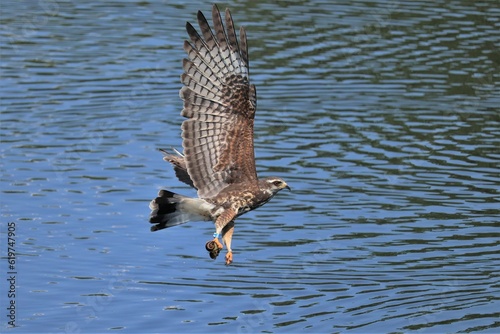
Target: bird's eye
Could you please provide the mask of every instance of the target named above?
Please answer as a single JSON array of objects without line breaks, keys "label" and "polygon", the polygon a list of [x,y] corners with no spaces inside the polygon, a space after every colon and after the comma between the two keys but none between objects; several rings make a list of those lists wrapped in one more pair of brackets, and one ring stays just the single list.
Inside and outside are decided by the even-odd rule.
[{"label": "bird's eye", "polygon": [[276,186],[278,186],[282,184],[282,182],[278,180],[271,182]]}]

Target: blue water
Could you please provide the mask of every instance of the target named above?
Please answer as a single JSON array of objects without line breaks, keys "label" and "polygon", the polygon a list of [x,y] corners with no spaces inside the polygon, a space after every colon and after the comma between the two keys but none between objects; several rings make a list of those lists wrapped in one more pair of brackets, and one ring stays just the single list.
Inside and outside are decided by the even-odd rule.
[{"label": "blue water", "polygon": [[[45,1],[2,1],[1,76],[1,268],[1,332],[33,333],[169,332],[286,333],[495,333],[499,331],[500,123],[499,65],[500,11],[496,1],[411,2],[354,1],[334,3],[318,1],[268,4],[262,2],[219,4],[222,9],[230,5],[236,26],[245,25],[249,39],[252,82],[257,85],[258,105],[255,127],[257,166],[260,176],[280,175],[294,191],[280,193],[266,206],[238,218],[233,241],[234,265],[224,266],[223,255],[213,262],[203,247],[214,231],[210,223],[196,222],[151,234],[148,204],[161,187],[194,197],[195,192],[179,182],[157,148],[181,147],[180,132],[182,101],[178,98],[186,20],[195,23],[199,8],[210,18],[210,2],[73,2]],[[8,297],[8,223],[15,223],[15,298]],[[10,328],[7,308],[12,299],[16,304],[15,328]]]}]

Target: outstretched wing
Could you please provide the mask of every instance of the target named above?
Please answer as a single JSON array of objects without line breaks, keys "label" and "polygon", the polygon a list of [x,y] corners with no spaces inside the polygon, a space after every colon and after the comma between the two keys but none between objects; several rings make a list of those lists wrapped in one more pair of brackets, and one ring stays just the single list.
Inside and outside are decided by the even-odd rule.
[{"label": "outstretched wing", "polygon": [[198,11],[198,21],[202,35],[201,37],[190,23],[185,26],[192,42],[185,41],[184,47],[189,59],[184,59],[183,64],[184,72],[181,76],[181,80],[184,85],[180,92],[180,96],[184,101],[184,107],[181,114],[187,118],[182,125],[183,146],[187,170],[200,198],[210,198],[215,196],[223,189],[231,184],[244,182],[250,187],[258,187],[253,144],[253,128],[256,105],[256,93],[255,86],[249,84],[248,52],[245,29],[240,28],[240,43],[239,45],[229,9],[225,13],[225,29],[218,8],[214,4],[212,12],[215,36],[202,12]]}]

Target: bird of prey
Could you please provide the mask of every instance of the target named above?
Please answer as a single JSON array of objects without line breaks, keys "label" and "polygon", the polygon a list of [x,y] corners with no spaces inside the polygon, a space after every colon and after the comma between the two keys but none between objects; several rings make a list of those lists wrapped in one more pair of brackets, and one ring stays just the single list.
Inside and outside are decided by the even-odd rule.
[{"label": "bird of prey", "polygon": [[230,11],[226,8],[224,24],[217,6],[213,4],[212,15],[214,32],[200,10],[197,15],[201,34],[187,21],[186,29],[191,41],[185,41],[183,46],[189,58],[183,60],[184,72],[181,76],[181,81],[184,85],[180,91],[180,96],[184,103],[181,115],[187,118],[182,124],[183,154],[177,151],[173,154],[164,151],[164,159],[172,164],[179,180],[197,189],[198,198],[192,198],[180,195],[167,190],[160,190],[157,198],[151,201],[150,206],[151,212],[149,222],[155,224],[150,231],[155,231],[192,221],[213,221],[215,225],[215,232],[212,239],[206,243],[206,249],[214,260],[224,246],[219,240],[220,236],[227,248],[225,263],[230,264],[233,260],[231,245],[234,228],[234,222],[237,217],[266,203],[282,189],[290,189],[286,182],[278,177],[258,178],[255,165],[253,135],[254,119],[256,108],[256,87],[249,82],[249,69],[247,40],[244,28],[240,28],[238,41]]}]

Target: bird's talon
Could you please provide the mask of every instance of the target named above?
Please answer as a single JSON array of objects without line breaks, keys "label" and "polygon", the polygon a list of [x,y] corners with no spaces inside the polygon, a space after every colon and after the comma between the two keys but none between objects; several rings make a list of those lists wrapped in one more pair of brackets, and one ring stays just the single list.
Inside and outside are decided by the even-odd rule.
[{"label": "bird's talon", "polygon": [[223,247],[223,246],[218,239],[219,238],[214,238],[214,239],[207,242],[205,247],[207,251],[211,251],[215,249],[222,249]]},{"label": "bird's talon", "polygon": [[205,246],[206,249],[209,253],[210,258],[212,259],[216,259],[220,252],[220,251],[223,247],[223,246],[218,239],[219,238],[214,238],[214,239],[207,242]]},{"label": "bird's talon", "polygon": [[233,261],[232,252],[228,252],[225,257],[225,262],[226,260],[225,264],[228,265],[232,263]]},{"label": "bird's talon", "polygon": [[223,247],[222,243],[217,239],[219,238],[215,238],[213,241],[217,246],[218,249],[222,249]]}]

